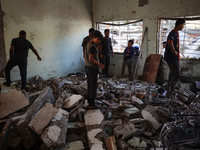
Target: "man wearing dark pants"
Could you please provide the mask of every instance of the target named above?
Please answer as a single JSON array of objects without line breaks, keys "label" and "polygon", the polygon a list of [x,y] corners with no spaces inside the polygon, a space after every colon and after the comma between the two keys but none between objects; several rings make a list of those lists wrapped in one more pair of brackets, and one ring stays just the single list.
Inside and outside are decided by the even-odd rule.
[{"label": "man wearing dark pants", "polygon": [[124,59],[122,65],[121,75],[123,78],[126,66],[128,67],[129,77],[130,80],[132,76],[132,71],[131,73],[132,67],[132,59],[135,53],[135,50],[132,46],[134,42],[133,40],[129,40],[128,43],[128,48],[127,46],[123,53],[124,57]]},{"label": "man wearing dark pants", "polygon": [[107,29],[105,29],[104,32],[105,36],[102,40],[100,47],[100,57],[102,60],[102,62],[105,67],[103,70],[103,74],[107,76],[108,76],[108,72],[110,61],[110,53],[112,53],[112,57],[114,55],[113,52],[111,38],[109,36],[109,32],[111,32]]},{"label": "man wearing dark pants", "polygon": [[88,109],[94,109],[96,108],[94,100],[95,100],[96,96],[97,87],[97,83],[98,67],[105,68],[103,67],[105,66],[98,62],[98,56],[97,45],[101,42],[102,36],[101,32],[97,31],[94,31],[93,33],[93,37],[91,41],[86,45],[86,53],[85,58],[87,63],[86,64],[87,83],[87,92],[88,102],[89,104]]},{"label": "man wearing dark pants", "polygon": [[10,71],[11,71],[13,67],[18,66],[20,71],[21,81],[22,79],[22,85],[21,89],[24,90],[26,90],[26,84],[27,76],[26,78],[27,72],[27,64],[28,50],[31,49],[32,49],[33,53],[36,55],[38,60],[41,61],[41,59],[37,51],[36,50],[28,40],[26,40],[26,32],[22,30],[19,34],[19,37],[12,40],[11,44],[10,53],[10,58],[5,68],[6,80],[7,81],[3,83],[5,84],[3,85],[10,86],[11,82],[10,75]]},{"label": "man wearing dark pants", "polygon": [[167,40],[167,42],[164,56],[164,60],[166,61],[168,65],[170,70],[169,75],[167,88],[168,94],[169,97],[171,94],[171,92],[174,88],[176,84],[180,77],[180,60],[179,43],[179,35],[178,31],[183,29],[184,28],[185,20],[181,19],[178,19],[175,24],[175,28],[169,33]]}]

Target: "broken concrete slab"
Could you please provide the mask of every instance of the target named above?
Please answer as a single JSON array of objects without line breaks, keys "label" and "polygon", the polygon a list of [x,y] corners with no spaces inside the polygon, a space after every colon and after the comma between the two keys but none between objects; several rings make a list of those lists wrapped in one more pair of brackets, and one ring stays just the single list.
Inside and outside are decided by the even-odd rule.
[{"label": "broken concrete slab", "polygon": [[[64,103],[63,108],[69,112],[71,117],[75,118],[75,117],[83,111],[82,106],[84,101],[82,96],[81,95],[77,95],[75,94],[73,95],[67,99],[66,99]],[[81,117],[80,118],[81,120]]]},{"label": "broken concrete slab", "polygon": [[103,122],[104,117],[100,110],[101,109],[97,109],[95,110],[88,110],[86,111],[84,116],[85,120],[85,124],[86,126],[89,125],[97,125],[101,124],[102,120]]},{"label": "broken concrete slab", "polygon": [[150,121],[152,125],[155,130],[157,130],[160,126],[159,122],[158,122],[154,116],[149,112],[145,110],[142,110],[142,115],[144,119],[149,121],[149,123]]},{"label": "broken concrete slab", "polygon": [[17,111],[28,105],[29,105],[29,100],[28,96],[21,91],[19,91],[15,89],[14,89],[10,91],[1,95],[0,96],[0,108],[1,112],[0,115],[0,119],[1,119],[12,113]]},{"label": "broken concrete slab", "polygon": [[73,94],[71,97],[67,98],[64,102],[63,108],[68,109],[70,109],[72,107],[83,98],[81,95],[79,95]]},{"label": "broken concrete slab", "polygon": [[50,103],[46,103],[37,113],[32,119],[28,125],[30,128],[38,134],[41,134],[42,132],[45,128],[50,122],[53,117],[57,114],[58,110],[58,109],[53,106],[54,105]]},{"label": "broken concrete slab", "polygon": [[137,131],[134,125],[135,124],[129,123],[125,124],[120,125],[113,130],[115,131],[113,131],[117,138],[123,140],[125,140],[132,137],[134,134],[137,135],[136,131],[137,133]]},{"label": "broken concrete slab", "polygon": [[41,136],[42,141],[44,142],[47,147],[61,146],[65,144],[67,131],[67,127],[69,114],[68,112],[62,109],[59,109],[58,113],[56,115],[52,120],[52,122],[49,126],[49,127],[45,129]]},{"label": "broken concrete slab", "polygon": [[130,141],[129,139],[127,143],[135,148],[146,148],[147,146],[146,142],[139,138],[135,137],[131,138]]},{"label": "broken concrete slab", "polygon": [[90,150],[105,150],[103,147],[103,142],[96,138],[96,135],[100,133],[101,131],[102,133],[102,129],[98,128],[96,129],[94,129],[88,132],[88,137]]},{"label": "broken concrete slab", "polygon": [[36,144],[36,142],[39,137],[39,135],[37,134],[28,127],[28,125],[32,118],[47,102],[49,102],[53,104],[55,103],[55,99],[53,95],[52,91],[50,87],[46,87],[37,98],[34,102],[29,108],[17,124],[17,128],[21,137],[22,137],[22,140],[24,147],[28,149],[32,147]]},{"label": "broken concrete slab", "polygon": [[136,106],[139,107],[140,107],[144,104],[143,101],[134,96],[132,96],[131,99],[131,103]]},{"label": "broken concrete slab", "polygon": [[131,118],[132,117],[137,118],[135,117],[140,117],[140,112],[138,108],[134,107],[132,108],[128,108],[124,110],[124,112],[125,116]]}]

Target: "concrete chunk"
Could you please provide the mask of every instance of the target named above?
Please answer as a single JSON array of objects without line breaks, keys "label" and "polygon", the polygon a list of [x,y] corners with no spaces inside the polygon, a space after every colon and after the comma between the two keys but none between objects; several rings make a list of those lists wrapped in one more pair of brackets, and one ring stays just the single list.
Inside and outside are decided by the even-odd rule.
[{"label": "concrete chunk", "polygon": [[155,130],[157,130],[160,126],[159,122],[158,122],[154,116],[149,112],[145,110],[143,110],[142,113],[142,115],[144,119],[149,121],[149,123],[150,121],[152,125]]},{"label": "concrete chunk", "polygon": [[103,142],[97,139],[96,136],[98,133],[102,132],[102,130],[100,129],[94,129],[88,132],[88,137],[90,150],[105,150],[103,147]]},{"label": "concrete chunk", "polygon": [[130,139],[127,143],[136,148],[146,148],[147,146],[146,142],[140,139],[141,138],[134,137]]},{"label": "concrete chunk", "polygon": [[39,134],[43,133],[42,132],[45,128],[50,122],[53,117],[57,114],[58,110],[59,109],[57,109],[52,105],[54,104],[48,103],[47,102],[44,106],[44,107],[41,108],[40,111],[39,110],[37,114],[36,114],[28,125],[32,130]]},{"label": "concrete chunk", "polygon": [[86,111],[84,117],[85,119],[85,123],[86,127],[88,125],[97,125],[101,124],[102,120],[103,122],[104,117],[100,110],[98,109],[94,110],[88,110]]},{"label": "concrete chunk", "polygon": [[125,140],[133,136],[136,131],[135,126],[133,124],[129,123],[128,124],[124,124],[120,125],[114,129],[114,132],[117,138],[123,140]]},{"label": "concrete chunk", "polygon": [[14,112],[19,110],[28,105],[29,105],[29,101],[28,97],[24,94],[23,95],[22,91],[19,91],[15,89],[13,89],[8,92],[1,95],[0,96],[0,119],[1,119]]},{"label": "concrete chunk", "polygon": [[82,97],[81,95],[77,95],[75,94],[73,95],[67,99],[65,100],[63,108],[68,109],[72,107],[79,101],[83,98]]},{"label": "concrete chunk", "polygon": [[134,108],[128,108],[124,110],[124,114],[128,117],[138,117],[140,114],[139,108],[138,110],[136,107],[132,107]]},{"label": "concrete chunk", "polygon": [[143,101],[134,96],[131,97],[131,102],[134,104],[139,105],[139,106],[144,104]]},{"label": "concrete chunk", "polygon": [[59,110],[55,117],[53,118],[51,123],[48,128],[45,129],[41,136],[41,138],[44,143],[47,147],[61,146],[65,144],[67,131],[67,127],[69,114],[67,111],[60,109]]},{"label": "concrete chunk", "polygon": [[32,131],[28,126],[29,123],[35,114],[48,102],[55,104],[55,99],[53,95],[52,91],[50,87],[48,87],[44,89],[34,102],[29,108],[24,115],[17,124],[17,128],[21,137],[22,137],[22,141],[26,149],[29,149],[35,145],[37,140],[38,140],[39,136],[39,135]]}]

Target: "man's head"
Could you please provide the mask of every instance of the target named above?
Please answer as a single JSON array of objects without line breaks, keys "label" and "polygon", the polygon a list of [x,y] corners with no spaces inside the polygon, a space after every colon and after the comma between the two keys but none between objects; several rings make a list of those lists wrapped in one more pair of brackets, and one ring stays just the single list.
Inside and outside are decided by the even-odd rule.
[{"label": "man's head", "polygon": [[19,37],[25,37],[26,39],[26,32],[23,30],[22,29],[19,33]]},{"label": "man's head", "polygon": [[163,43],[162,41],[163,48],[167,48],[166,47],[167,42],[165,40]]},{"label": "man's head", "polygon": [[100,31],[96,30],[92,33],[93,37],[93,41],[95,44],[99,44],[101,41],[101,40],[103,37]]},{"label": "man's head", "polygon": [[183,19],[178,19],[175,24],[175,28],[179,29],[177,30],[182,30],[183,29],[185,24],[185,20]]},{"label": "man's head", "polygon": [[105,37],[109,37],[110,30],[109,29],[105,29],[104,31]]},{"label": "man's head", "polygon": [[134,45],[134,40],[129,40],[128,43],[128,47],[132,47],[133,43]]},{"label": "man's head", "polygon": [[89,31],[89,36],[92,36],[92,33],[96,30],[94,28],[90,28]]}]

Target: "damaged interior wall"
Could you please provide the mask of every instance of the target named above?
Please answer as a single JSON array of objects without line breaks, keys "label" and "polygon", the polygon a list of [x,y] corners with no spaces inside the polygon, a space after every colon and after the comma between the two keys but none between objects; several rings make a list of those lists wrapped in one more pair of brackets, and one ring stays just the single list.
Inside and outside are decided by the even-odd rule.
[{"label": "damaged interior wall", "polygon": [[[161,0],[108,0],[110,1],[104,0],[99,1],[97,0],[93,0],[93,23],[105,21],[109,21],[130,20],[134,20],[143,19],[143,26],[148,28],[148,32],[146,41],[143,53],[143,58],[138,71],[139,74],[142,74],[144,64],[146,57],[150,54],[156,54],[157,35],[158,21],[157,23],[158,18],[167,17],[193,16],[200,15],[199,9],[200,1],[198,0],[189,1],[187,0],[178,0],[171,2],[167,0],[159,1]],[[122,59],[120,65],[117,65],[117,62],[120,62],[118,58],[116,63],[115,57],[111,59],[111,68],[114,63],[115,67],[115,72],[119,72],[117,73],[120,74],[121,68],[121,64],[123,60],[123,56],[116,56]],[[195,68],[196,66],[194,63],[189,66],[191,68]],[[195,71],[190,74],[196,74],[196,69],[188,70]],[[188,64],[186,59],[183,64]],[[189,62],[192,60],[188,60]],[[182,67],[182,61],[181,64]]]},{"label": "damaged interior wall", "polygon": [[[9,49],[12,38],[18,37],[19,31],[24,29],[27,33],[27,38],[33,45],[38,51],[42,58],[42,62],[38,62],[36,56],[29,50],[28,66],[27,77],[31,77],[37,74],[41,76],[46,79],[50,77],[57,76],[64,76],[70,73],[84,70],[84,60],[82,54],[82,49],[81,44],[84,37],[88,35],[88,31],[92,26],[92,0],[73,0],[75,1],[68,0],[62,1],[64,0],[44,0],[40,1],[36,0],[21,0],[17,1],[13,0],[2,0],[2,9],[6,14],[4,18],[5,46],[6,44],[6,55],[7,61],[9,58]],[[12,70],[11,75],[12,80],[16,80],[20,79],[19,72],[17,67]]]},{"label": "damaged interior wall", "polygon": [[1,8],[1,0],[0,3],[0,34],[1,32],[0,37],[0,65],[1,63],[0,68],[0,75],[2,71],[3,71],[6,64],[6,59],[5,44],[4,37],[3,22],[3,18],[5,14],[4,13]]}]

